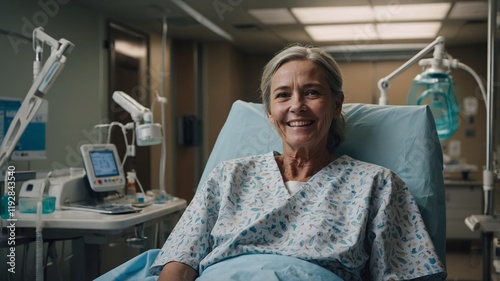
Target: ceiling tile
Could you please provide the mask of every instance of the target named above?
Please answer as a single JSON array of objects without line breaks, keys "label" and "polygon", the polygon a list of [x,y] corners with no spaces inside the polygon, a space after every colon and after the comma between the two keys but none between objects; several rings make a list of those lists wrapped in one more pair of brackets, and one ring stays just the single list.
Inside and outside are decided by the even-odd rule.
[{"label": "ceiling tile", "polygon": [[384,40],[391,39],[405,39],[428,38],[433,38],[437,37],[438,32],[441,26],[441,22],[414,22],[412,23],[397,23],[377,24],[377,28],[378,34],[380,39]]},{"label": "ceiling tile", "polygon": [[369,6],[348,6],[346,7],[309,7],[291,8],[292,12],[299,21],[304,24],[314,24],[337,23],[369,22],[375,20],[372,8]]},{"label": "ceiling tile", "polygon": [[478,19],[483,18],[483,19],[488,17],[488,6],[486,2],[456,2],[453,7],[449,15],[449,19]]},{"label": "ceiling tile", "polygon": [[295,19],[289,11],[288,9],[284,8],[278,8],[274,9],[251,9],[247,11],[261,22],[265,24],[291,24],[296,23]]},{"label": "ceiling tile", "polygon": [[375,39],[377,38],[375,26],[372,24],[351,24],[347,25],[318,25],[306,26],[305,29],[313,40],[321,42],[328,41],[363,41]]},{"label": "ceiling tile", "polygon": [[311,38],[303,28],[297,28],[297,26],[285,26],[281,25],[279,26],[275,26],[271,27],[272,31],[278,36],[288,43],[297,43],[295,42],[309,43],[311,42]]},{"label": "ceiling tile", "polygon": [[377,21],[383,22],[404,21],[427,20],[441,20],[445,18],[449,11],[452,3],[428,3],[426,4],[419,4],[403,5],[397,4],[374,6],[375,17],[377,18]]}]

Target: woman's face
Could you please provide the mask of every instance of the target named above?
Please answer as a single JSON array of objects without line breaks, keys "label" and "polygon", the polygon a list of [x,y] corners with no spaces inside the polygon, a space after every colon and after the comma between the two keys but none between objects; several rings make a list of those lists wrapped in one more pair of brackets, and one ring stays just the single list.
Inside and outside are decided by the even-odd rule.
[{"label": "woman's face", "polygon": [[325,149],[327,138],[329,128],[333,119],[338,117],[341,113],[342,98],[334,102],[333,95],[324,75],[322,68],[309,60],[298,60],[288,62],[282,65],[275,73],[271,80],[270,99],[270,109],[269,118],[276,128],[285,144],[292,148],[297,149],[303,148],[310,149]]}]

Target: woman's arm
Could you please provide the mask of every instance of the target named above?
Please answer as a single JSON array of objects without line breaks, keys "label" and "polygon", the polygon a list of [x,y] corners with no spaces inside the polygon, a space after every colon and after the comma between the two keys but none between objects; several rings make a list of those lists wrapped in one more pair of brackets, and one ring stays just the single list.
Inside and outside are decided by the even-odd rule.
[{"label": "woman's arm", "polygon": [[196,270],[189,266],[185,264],[178,262],[170,262],[165,265],[161,272],[159,277],[156,281],[194,281],[198,274]]}]

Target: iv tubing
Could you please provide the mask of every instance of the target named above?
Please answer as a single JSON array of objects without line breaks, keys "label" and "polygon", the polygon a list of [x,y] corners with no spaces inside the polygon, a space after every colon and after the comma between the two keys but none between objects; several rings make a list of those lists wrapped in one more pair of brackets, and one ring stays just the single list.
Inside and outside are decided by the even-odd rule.
[{"label": "iv tubing", "polygon": [[[165,176],[166,170],[165,172],[166,162],[166,146],[165,125],[164,127],[165,119],[165,109],[164,109],[166,101],[165,97],[164,100],[160,100],[161,112],[161,121],[162,127],[164,131],[162,141],[159,172],[159,189],[166,192],[165,180]],[[167,24],[167,20],[165,15],[163,15],[162,22],[162,61],[161,68],[162,75],[161,73],[162,78],[161,83],[161,94],[164,95],[165,93],[165,85],[166,69],[165,65],[166,53],[167,27],[168,28]]]},{"label": "iv tubing", "polygon": [[[495,47],[497,24],[497,5],[496,0],[488,0],[488,53],[487,60],[488,64],[487,73],[487,90],[486,111],[487,115],[486,126],[486,159],[485,168],[483,171],[484,215],[494,215],[494,196],[493,192],[494,186],[493,147],[494,137],[494,112],[493,107],[495,103],[494,94],[495,84],[495,66],[496,58],[495,54],[496,46]],[[481,237],[482,241],[483,257],[483,280],[491,280],[491,272],[493,253],[493,232],[483,232]]]},{"label": "iv tubing", "polygon": [[483,99],[485,103],[485,106],[488,107],[488,102],[486,92],[481,80],[479,76],[473,69],[468,66],[464,64],[459,62],[457,65],[459,69],[460,68],[467,71],[468,72],[474,77],[480,89],[482,96]]},{"label": "iv tubing", "polygon": [[50,177],[52,172],[48,172],[47,176],[40,189],[37,203],[36,224],[36,231],[35,229],[36,237],[36,257],[35,261],[36,265],[36,281],[43,281],[43,266],[43,237],[42,233],[43,225],[42,213],[43,213],[42,207],[43,201],[43,196],[46,185]]}]

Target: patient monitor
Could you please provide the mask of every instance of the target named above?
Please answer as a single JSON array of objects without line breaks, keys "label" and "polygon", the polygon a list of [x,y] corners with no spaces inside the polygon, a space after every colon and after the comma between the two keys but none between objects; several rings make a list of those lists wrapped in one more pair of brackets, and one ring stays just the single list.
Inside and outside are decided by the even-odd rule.
[{"label": "patient monitor", "polygon": [[95,192],[103,192],[120,190],[124,188],[125,182],[125,175],[117,151],[115,144],[87,144],[80,147],[82,157],[87,174],[87,178],[91,189]]},{"label": "patient monitor", "polygon": [[[48,179],[49,183],[43,192],[43,194],[56,197],[56,209],[66,209],[74,205],[95,204],[100,201],[95,198],[101,198],[106,195],[110,191],[117,191],[125,187],[126,180],[116,148],[114,144],[87,144],[80,147],[85,168],[71,168],[53,171],[51,175]],[[26,181],[23,185],[20,192],[20,197],[38,197],[40,190],[44,185],[45,179],[36,179],[34,180]]]}]

